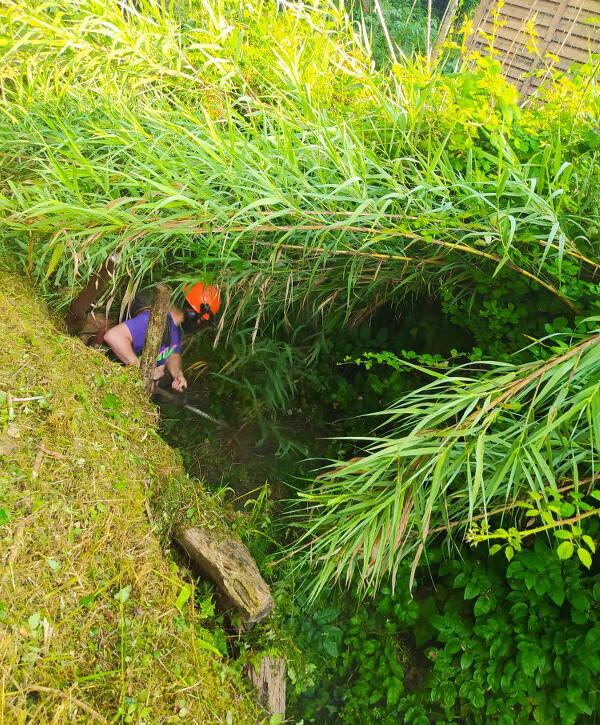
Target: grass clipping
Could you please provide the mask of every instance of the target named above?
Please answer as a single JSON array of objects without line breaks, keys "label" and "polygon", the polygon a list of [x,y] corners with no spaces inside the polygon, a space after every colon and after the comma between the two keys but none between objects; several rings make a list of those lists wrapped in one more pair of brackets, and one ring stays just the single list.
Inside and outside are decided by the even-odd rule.
[{"label": "grass clipping", "polygon": [[[0,723],[165,723],[260,722],[262,718],[246,693],[225,678],[226,669],[215,654],[203,648],[195,630],[200,621],[194,611],[193,596],[182,605],[183,583],[160,549],[148,500],[166,487],[176,487],[184,474],[169,448],[155,433],[155,418],[132,369],[124,370],[60,331],[27,286],[13,274],[0,275]],[[206,501],[206,525],[215,525],[218,513],[198,485],[195,494]]]}]

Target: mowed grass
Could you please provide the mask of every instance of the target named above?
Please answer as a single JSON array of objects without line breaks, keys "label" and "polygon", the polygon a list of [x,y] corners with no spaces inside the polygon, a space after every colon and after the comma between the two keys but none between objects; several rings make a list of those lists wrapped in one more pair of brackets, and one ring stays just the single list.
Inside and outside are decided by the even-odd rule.
[{"label": "mowed grass", "polygon": [[[156,531],[165,526],[165,516],[149,504],[185,480],[174,453],[155,433],[156,416],[137,383],[136,370],[123,370],[61,330],[21,278],[0,272],[0,722],[7,725],[31,723],[56,725],[100,722],[155,723],[261,723],[261,712],[246,692],[224,677],[223,663],[197,639],[196,627],[201,621],[193,606],[193,597],[176,607],[184,582],[162,551]],[[207,525],[220,525],[219,512],[198,483],[186,481],[187,490],[193,489]]]}]

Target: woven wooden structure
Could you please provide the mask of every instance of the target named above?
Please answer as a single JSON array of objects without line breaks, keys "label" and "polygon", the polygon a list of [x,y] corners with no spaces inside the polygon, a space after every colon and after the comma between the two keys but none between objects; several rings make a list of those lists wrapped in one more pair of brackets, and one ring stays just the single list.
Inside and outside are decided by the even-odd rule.
[{"label": "woven wooden structure", "polygon": [[505,76],[520,89],[522,100],[535,93],[554,68],[565,72],[574,64],[588,62],[592,54],[600,52],[600,0],[507,0],[499,9],[497,0],[482,0],[475,14],[473,27],[474,31],[468,42],[468,48],[489,55],[490,42],[484,35],[493,36],[494,55],[502,64]]}]

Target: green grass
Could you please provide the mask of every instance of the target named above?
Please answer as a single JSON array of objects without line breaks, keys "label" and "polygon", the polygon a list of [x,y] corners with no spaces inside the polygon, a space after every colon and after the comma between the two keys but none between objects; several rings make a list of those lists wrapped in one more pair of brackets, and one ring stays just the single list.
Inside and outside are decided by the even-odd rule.
[{"label": "green grass", "polygon": [[[185,721],[197,723],[260,723],[262,714],[240,682],[234,683],[224,670],[222,661],[207,649],[199,628],[206,625],[190,598],[180,614],[175,603],[186,581],[163,551],[158,536],[166,534],[173,518],[194,502],[197,520],[206,525],[224,527],[223,514],[198,481],[187,480],[174,453],[155,433],[156,414],[145,398],[134,371],[122,369],[66,334],[19,276],[3,272],[0,278],[0,535],[3,550],[0,583],[0,722],[64,724],[122,722],[150,725]],[[176,497],[187,497],[177,510]]]},{"label": "green grass", "polygon": [[[301,47],[251,79],[244,73],[261,48],[256,29],[270,19],[264,7],[254,26],[233,2],[180,21],[159,10],[125,21],[117,7],[92,2],[67,4],[71,11],[49,28],[52,3],[37,8],[8,6],[9,32],[5,54],[4,105],[0,136],[1,198],[4,249],[16,255],[49,292],[69,297],[111,251],[120,254],[115,283],[128,293],[158,277],[179,285],[198,274],[217,278],[231,293],[221,323],[228,330],[262,328],[304,315],[349,320],[354,313],[436,288],[449,279],[466,294],[473,271],[484,267],[491,275],[501,267],[558,297],[569,311],[578,305],[563,282],[562,260],[595,270],[597,262],[588,259],[586,168],[563,162],[559,146],[565,141],[556,129],[524,163],[512,138],[517,117],[514,90],[498,76],[497,68],[483,62],[475,74],[465,67],[455,80],[407,61],[394,78],[371,72],[357,46],[351,54],[339,20],[330,27],[316,15],[302,11],[296,21],[298,38],[314,25],[324,46],[334,48],[320,75],[308,73],[311,46]],[[211,52],[219,72],[200,61],[196,40],[210,33],[218,14],[232,29],[227,37],[216,35]],[[590,127],[587,113],[597,105],[595,93],[574,116],[578,135]],[[220,68],[216,58],[231,59],[231,44],[237,32],[245,39],[233,68]],[[333,75],[334,62],[342,65],[328,96],[319,95],[323,74]],[[286,38],[285,21],[271,19],[274,37]],[[158,62],[167,63],[173,72],[154,74]],[[580,203],[565,205],[566,194],[574,195]],[[526,123],[537,123],[537,112],[530,111]],[[111,35],[100,31],[109,23],[117,29]]]}]

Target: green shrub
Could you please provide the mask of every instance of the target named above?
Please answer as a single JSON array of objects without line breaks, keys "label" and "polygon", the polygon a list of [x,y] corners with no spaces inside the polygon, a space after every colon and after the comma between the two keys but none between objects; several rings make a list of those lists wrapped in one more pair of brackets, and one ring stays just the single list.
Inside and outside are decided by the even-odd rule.
[{"label": "green shrub", "polygon": [[426,723],[436,709],[442,722],[515,724],[531,722],[571,724],[595,713],[598,705],[597,678],[600,671],[600,574],[588,575],[573,561],[561,562],[548,544],[538,538],[533,548],[519,552],[508,566],[504,560],[468,558],[441,563],[437,572],[438,598],[441,603],[440,614],[430,619],[436,631],[435,641],[427,648],[432,667],[420,705],[412,704],[405,721],[409,723]]},{"label": "green shrub", "polygon": [[407,593],[394,597],[388,591],[375,602],[357,602],[349,597],[332,602],[322,599],[317,606],[305,611],[298,625],[297,637],[305,656],[313,661],[313,670],[319,670],[319,681],[301,693],[292,708],[308,723],[380,723],[386,725],[397,725],[399,704],[404,694],[404,677],[409,654],[401,631],[419,618],[419,609]]},{"label": "green shrub", "polygon": [[414,599],[407,589],[409,570],[404,569],[395,594],[385,584],[375,600],[340,600],[332,605],[331,596],[304,613],[297,636],[306,657],[313,660],[323,682],[301,694],[293,708],[309,723],[368,723],[421,725],[459,723],[466,725],[539,723],[562,725],[592,722],[598,707],[597,677],[600,672],[600,573],[586,573],[573,561],[560,561],[547,543],[538,537],[532,547],[516,554],[514,559],[480,557],[467,550],[463,559],[442,560],[442,550],[431,551],[429,572],[422,572]]}]

